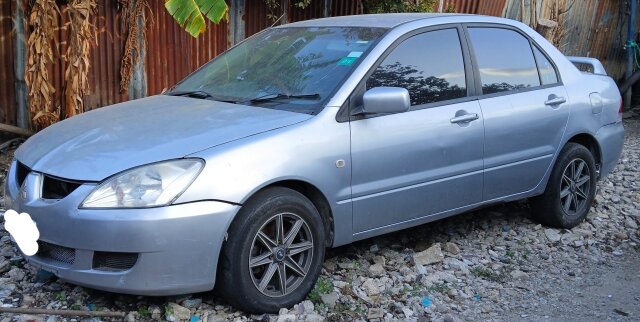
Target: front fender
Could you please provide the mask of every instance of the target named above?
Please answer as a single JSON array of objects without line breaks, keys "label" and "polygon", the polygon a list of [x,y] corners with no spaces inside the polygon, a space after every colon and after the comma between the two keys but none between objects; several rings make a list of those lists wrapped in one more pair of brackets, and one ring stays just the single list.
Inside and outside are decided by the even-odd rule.
[{"label": "front fender", "polygon": [[[189,156],[203,158],[207,163],[201,174],[176,202],[180,203],[201,200],[218,200],[242,205],[256,192],[265,187],[276,182],[288,180],[303,181],[314,186],[324,194],[331,208],[336,228],[334,243],[350,242],[352,222],[351,217],[350,188],[351,172],[349,123],[338,123],[333,116],[337,110],[336,106],[334,113],[322,113],[304,122],[252,136],[199,152]],[[336,166],[338,160],[344,161],[344,166]]]}]

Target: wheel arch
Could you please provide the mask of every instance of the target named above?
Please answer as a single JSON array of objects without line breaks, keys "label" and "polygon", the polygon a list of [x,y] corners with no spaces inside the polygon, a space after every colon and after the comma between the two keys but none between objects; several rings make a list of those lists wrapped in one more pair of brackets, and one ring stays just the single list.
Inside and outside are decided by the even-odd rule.
[{"label": "wheel arch", "polygon": [[258,193],[267,189],[274,187],[281,187],[290,189],[302,194],[311,201],[318,211],[323,222],[326,234],[325,247],[330,247],[333,245],[334,235],[334,219],[332,210],[329,202],[324,193],[314,185],[306,181],[298,179],[283,179],[278,181],[272,182],[254,191],[244,199],[243,204]]},{"label": "wheel arch", "polygon": [[595,160],[596,166],[598,173],[602,162],[602,158],[601,149],[600,145],[597,140],[594,136],[588,133],[579,133],[581,134],[576,134],[569,139],[565,144],[570,143],[576,143],[584,146],[590,150]]}]

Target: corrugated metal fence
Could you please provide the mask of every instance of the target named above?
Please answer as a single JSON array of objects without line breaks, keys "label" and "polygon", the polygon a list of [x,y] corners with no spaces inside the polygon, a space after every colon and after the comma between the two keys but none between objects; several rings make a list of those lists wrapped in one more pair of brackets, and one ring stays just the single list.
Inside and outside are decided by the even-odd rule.
[{"label": "corrugated metal fence", "polygon": [[[177,25],[164,9],[162,0],[149,0],[153,17],[146,30],[147,42],[145,64],[147,78],[147,94],[153,95],[172,85],[200,66],[226,49],[231,43],[229,23],[224,22],[219,25],[209,23],[207,31],[197,39],[193,39]],[[567,33],[563,50],[569,55],[592,56],[601,59],[611,74],[618,78],[622,75],[624,68],[624,48],[626,24],[625,9],[627,5],[627,0],[576,0],[566,17],[564,27]],[[122,30],[121,16],[115,1],[98,1],[98,10],[94,23],[97,28],[96,46],[91,49],[91,66],[90,75],[91,93],[85,97],[86,108],[90,109],[128,100],[127,92],[120,92],[120,66],[125,40]],[[13,67],[12,0],[0,0],[0,123],[16,124],[14,73]],[[287,7],[286,23],[321,17],[325,15],[334,16],[361,14],[363,9],[362,0],[330,0],[326,3],[321,0],[312,0],[312,4],[303,10],[292,6]],[[453,5],[457,12],[501,16],[520,20],[521,0],[442,0],[435,7]],[[282,7],[271,13],[262,0],[244,0],[244,9],[240,26],[244,26],[244,35],[249,36],[273,24],[283,13]],[[66,50],[66,31],[64,25],[68,20],[61,6],[62,17],[54,51],[55,61],[50,71],[56,91],[55,103],[63,107],[64,76],[65,64],[62,57]],[[553,0],[538,0],[538,18],[548,16],[548,6]],[[529,20],[531,0],[524,0],[525,5],[524,22]]]},{"label": "corrugated metal fence", "polygon": [[[560,50],[567,55],[596,57],[601,60],[610,75],[619,81],[623,77],[626,64],[625,44],[627,35],[628,17],[626,13],[629,7],[627,0],[569,0],[570,9],[565,16],[563,27],[565,34]],[[503,4],[503,16],[511,19],[520,20],[526,23],[530,23],[531,9],[531,0],[524,0],[525,8],[524,15],[521,15],[521,0],[505,0]],[[551,5],[556,0],[537,0],[537,18],[549,18]],[[640,19],[636,24],[636,31],[640,23]],[[493,1],[485,1],[489,3]]]},{"label": "corrugated metal fence", "polygon": [[0,8],[1,12],[0,19],[0,123],[3,123],[15,125],[16,120],[15,109],[16,104],[15,99],[13,57],[14,53],[12,33],[12,24],[11,15],[12,11],[11,0],[0,0]]}]

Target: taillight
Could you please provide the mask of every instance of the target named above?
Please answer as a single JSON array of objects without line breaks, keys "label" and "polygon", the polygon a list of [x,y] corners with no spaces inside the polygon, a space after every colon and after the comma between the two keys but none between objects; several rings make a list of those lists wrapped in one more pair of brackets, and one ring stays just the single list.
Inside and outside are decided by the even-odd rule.
[{"label": "taillight", "polygon": [[620,101],[619,113],[621,116],[624,112],[623,104],[623,100],[621,98]]}]

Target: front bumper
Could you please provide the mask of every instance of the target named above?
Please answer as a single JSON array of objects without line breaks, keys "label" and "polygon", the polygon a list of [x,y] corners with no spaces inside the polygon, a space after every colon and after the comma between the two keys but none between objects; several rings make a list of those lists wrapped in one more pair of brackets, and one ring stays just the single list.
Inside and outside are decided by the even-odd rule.
[{"label": "front bumper", "polygon": [[[173,295],[212,290],[215,282],[218,257],[227,229],[240,206],[215,201],[204,201],[146,209],[77,209],[79,205],[96,185],[83,185],[61,200],[39,199],[40,174],[31,172],[27,177],[22,189],[18,187],[13,165],[7,177],[6,194],[6,208],[29,213],[40,231],[40,241],[68,250],[74,255],[71,261],[45,256],[40,250],[36,255],[26,258],[29,263],[53,273],[61,279],[72,283],[102,290],[139,295]],[[95,254],[136,254],[135,264],[124,270],[106,270],[102,267],[96,267]]]}]

